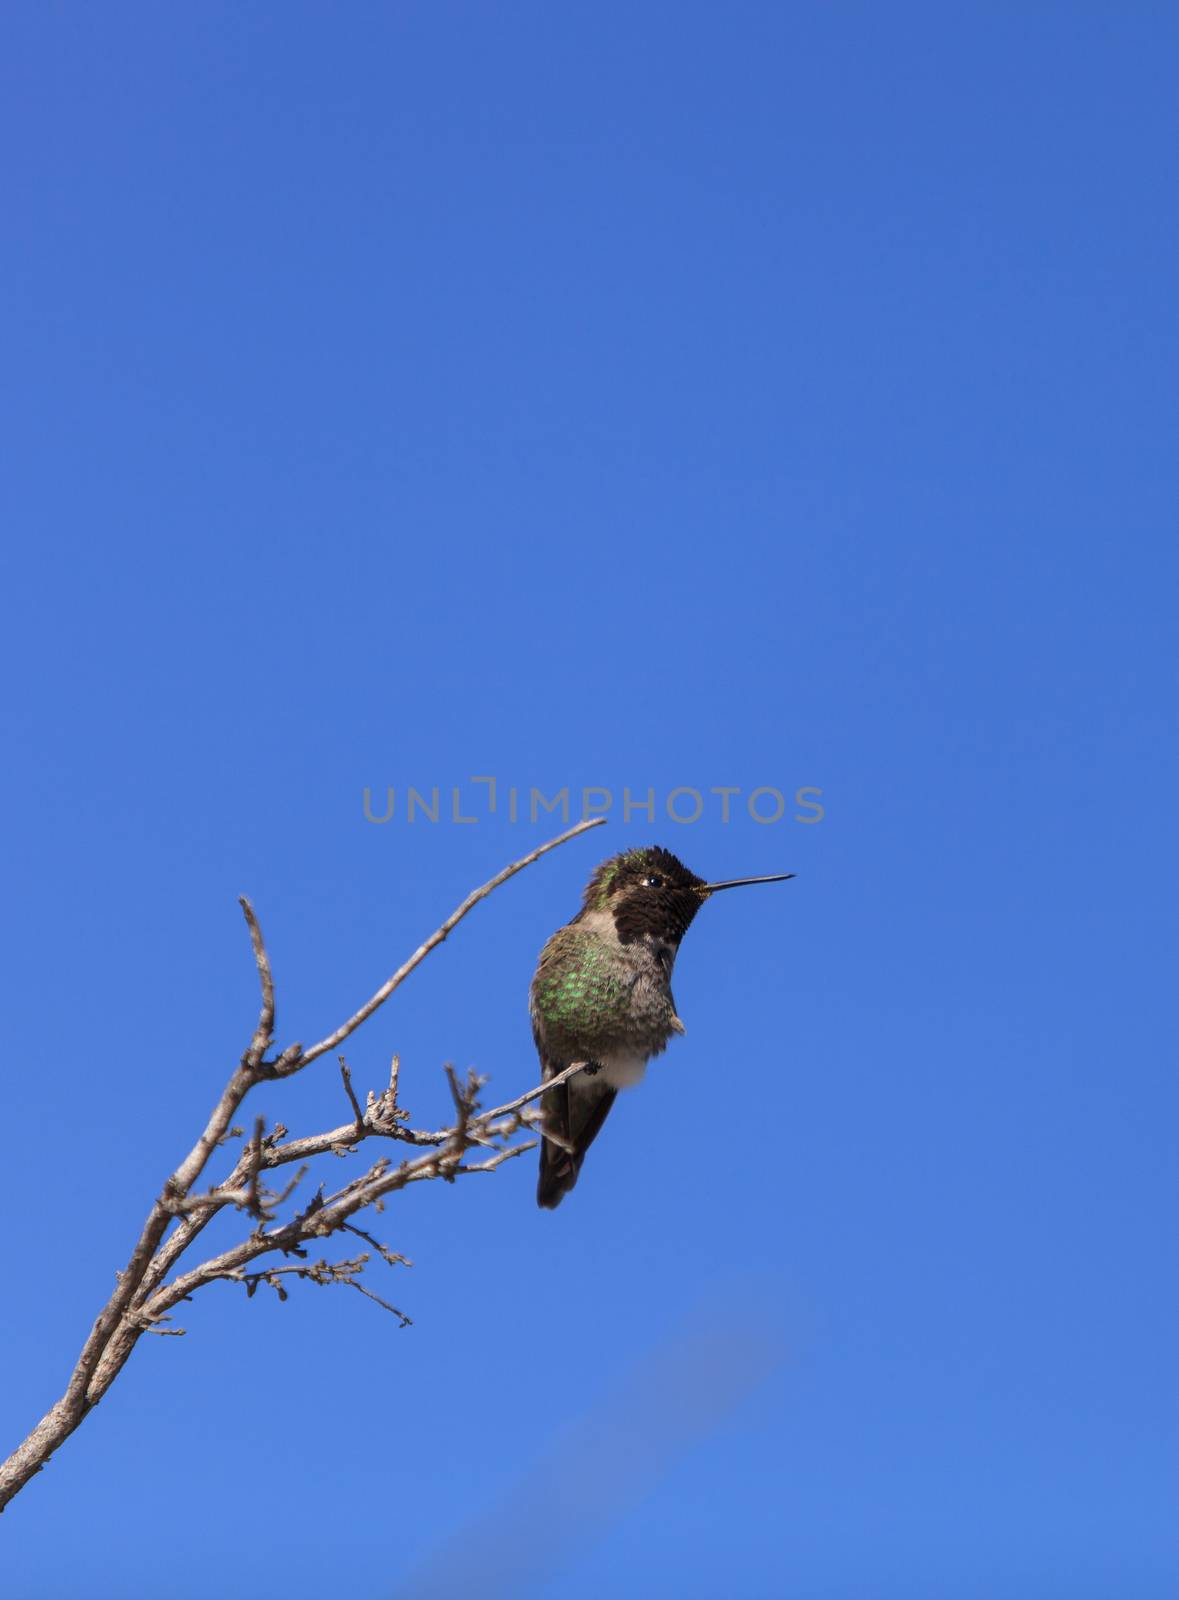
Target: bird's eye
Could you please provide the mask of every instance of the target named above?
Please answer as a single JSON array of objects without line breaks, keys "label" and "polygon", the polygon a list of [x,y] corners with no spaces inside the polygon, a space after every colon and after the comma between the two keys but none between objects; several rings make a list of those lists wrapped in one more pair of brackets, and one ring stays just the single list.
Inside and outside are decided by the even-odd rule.
[{"label": "bird's eye", "polygon": [[646,887],[655,888],[662,887],[664,881],[662,877],[656,874],[652,874],[645,877],[642,881],[642,886]]}]

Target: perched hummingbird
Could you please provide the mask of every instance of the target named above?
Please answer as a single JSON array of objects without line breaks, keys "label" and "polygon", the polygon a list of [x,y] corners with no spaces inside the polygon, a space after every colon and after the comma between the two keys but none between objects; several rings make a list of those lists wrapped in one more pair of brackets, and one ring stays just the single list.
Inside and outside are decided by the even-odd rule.
[{"label": "perched hummingbird", "polygon": [[677,1014],[669,982],[680,941],[703,902],[714,892],[737,886],[790,879],[793,873],[707,884],[666,849],[656,846],[625,851],[600,864],[587,883],[580,912],[552,935],[542,950],[530,989],[530,1013],[544,1081],[583,1060],[591,1065],[542,1097],[545,1126],[555,1137],[542,1139],[537,1205],[552,1210],[575,1184],[587,1150],[601,1128],[619,1090],[641,1081],[649,1058],[662,1052],[673,1034],[686,1032]]}]

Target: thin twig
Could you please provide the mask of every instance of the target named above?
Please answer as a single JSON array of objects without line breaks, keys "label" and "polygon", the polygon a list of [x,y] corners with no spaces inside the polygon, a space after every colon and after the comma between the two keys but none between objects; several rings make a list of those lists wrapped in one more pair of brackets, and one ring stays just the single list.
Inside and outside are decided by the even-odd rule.
[{"label": "thin twig", "polygon": [[519,872],[552,850],[605,821],[604,817],[594,817],[583,821],[559,836],[543,844],[506,868],[479,888],[471,892],[439,927],[389,979],[343,1024],[332,1033],[303,1053],[300,1065],[305,1065],[328,1051],[334,1050],[381,1006],[404,980],[453,930],[478,903]]},{"label": "thin twig", "polygon": [[261,990],[261,1008],[258,1025],[242,1062],[255,1068],[262,1059],[273,1038],[275,1014],[275,994],[272,972],[260,927],[251,903],[245,895],[238,897],[249,929]]},{"label": "thin twig", "polygon": [[483,1114],[482,1120],[488,1121],[505,1116],[561,1085],[586,1068],[589,1062],[575,1062],[540,1085],[511,1101]]},{"label": "thin twig", "polygon": [[339,1058],[339,1064],[344,1088],[355,1116],[356,1126],[359,1131],[364,1126],[364,1117],[353,1089],[350,1070],[342,1053]]},{"label": "thin twig", "polygon": [[256,1118],[254,1133],[248,1153],[248,1160],[245,1207],[254,1217],[260,1217],[264,1214],[259,1199],[259,1173],[261,1168],[265,1122],[261,1115]]},{"label": "thin twig", "polygon": [[412,1264],[407,1257],[391,1250],[365,1230],[350,1223],[344,1223],[343,1227],[364,1240],[373,1247],[390,1266],[400,1265],[411,1266]]}]

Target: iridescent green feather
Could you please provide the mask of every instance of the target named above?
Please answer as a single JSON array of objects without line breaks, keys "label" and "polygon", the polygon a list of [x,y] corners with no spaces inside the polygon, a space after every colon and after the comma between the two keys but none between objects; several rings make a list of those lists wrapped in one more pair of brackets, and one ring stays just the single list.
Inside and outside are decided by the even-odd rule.
[{"label": "iridescent green feather", "polygon": [[537,1009],[546,1022],[572,1033],[593,1029],[622,1016],[626,1009],[630,986],[619,973],[610,952],[600,938],[568,928],[561,933],[546,952],[536,979],[535,998]]},{"label": "iridescent green feather", "polygon": [[585,896],[585,904],[595,909],[605,909],[609,902],[611,891],[618,874],[624,869],[642,868],[647,862],[651,852],[646,848],[637,848],[622,853],[604,862],[591,877]]}]

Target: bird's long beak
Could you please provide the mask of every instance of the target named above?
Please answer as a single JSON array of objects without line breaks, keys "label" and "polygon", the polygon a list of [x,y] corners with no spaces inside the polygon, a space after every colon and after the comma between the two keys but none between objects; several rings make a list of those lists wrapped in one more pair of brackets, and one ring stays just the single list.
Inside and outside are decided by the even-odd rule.
[{"label": "bird's long beak", "polygon": [[697,892],[703,895],[711,894],[729,888],[754,884],[784,881],[794,878],[795,874],[791,873],[749,878],[702,885]]}]

